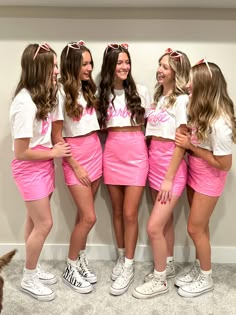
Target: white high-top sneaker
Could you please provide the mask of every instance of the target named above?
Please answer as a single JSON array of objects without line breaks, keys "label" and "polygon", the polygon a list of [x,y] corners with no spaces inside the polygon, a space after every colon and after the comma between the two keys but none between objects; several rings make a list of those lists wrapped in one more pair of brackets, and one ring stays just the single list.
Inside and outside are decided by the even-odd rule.
[{"label": "white high-top sneaker", "polygon": [[[173,260],[166,262],[166,277],[167,279],[175,277],[176,273],[175,275],[175,269],[174,260]],[[146,275],[144,281],[147,282],[153,279],[154,275],[154,274],[153,270],[152,272]]]},{"label": "white high-top sneaker", "polygon": [[122,270],[120,274],[117,278],[112,284],[110,289],[110,293],[113,295],[121,295],[127,291],[130,285],[133,281],[134,277],[134,264],[128,266],[124,264]]},{"label": "white high-top sneaker", "polygon": [[114,282],[116,280],[121,273],[121,272],[123,268],[125,257],[123,256],[119,256],[112,270],[111,278]]},{"label": "white high-top sneaker", "polygon": [[168,286],[168,284],[166,280],[166,275],[156,275],[154,273],[152,279],[144,283],[133,290],[133,296],[139,299],[146,299],[154,297],[161,294],[167,293],[169,289]]},{"label": "white high-top sneaker", "polygon": [[41,282],[45,284],[53,284],[57,283],[57,277],[53,274],[49,272],[47,272],[44,270],[42,268],[40,264],[38,264],[37,267],[37,271],[38,277]]},{"label": "white high-top sneaker", "polygon": [[192,282],[198,276],[200,272],[200,265],[199,260],[195,260],[195,261],[191,269],[187,272],[183,274],[176,277],[175,280],[175,285],[178,287],[180,287],[187,284]]},{"label": "white high-top sneaker", "polygon": [[203,294],[213,290],[214,288],[214,286],[211,274],[203,274],[201,271],[196,279],[192,282],[188,284],[181,286],[178,290],[178,294],[183,297],[196,297]]}]

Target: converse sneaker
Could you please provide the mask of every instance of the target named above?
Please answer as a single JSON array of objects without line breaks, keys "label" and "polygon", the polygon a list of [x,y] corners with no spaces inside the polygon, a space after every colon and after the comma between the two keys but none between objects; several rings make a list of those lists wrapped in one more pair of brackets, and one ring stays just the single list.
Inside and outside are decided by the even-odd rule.
[{"label": "converse sneaker", "polygon": [[55,298],[55,294],[51,288],[46,287],[39,279],[38,275],[37,273],[33,273],[29,274],[24,273],[20,286],[20,287],[23,292],[28,294],[40,301],[50,301],[54,299]]},{"label": "converse sneaker", "polygon": [[192,267],[188,272],[183,274],[184,275],[177,276],[175,279],[175,285],[178,287],[185,285],[192,282],[199,274],[200,270],[200,265],[199,260],[195,260],[195,261]]},{"label": "converse sneaker", "polygon": [[[175,275],[175,269],[174,260],[167,262],[166,267],[166,278],[169,279],[175,277],[176,273]],[[152,272],[146,275],[144,281],[147,282],[153,279],[154,275],[154,274],[153,270]]]},{"label": "converse sneaker", "polygon": [[45,271],[41,268],[40,264],[38,264],[37,267],[37,271],[38,277],[41,282],[45,284],[55,284],[57,281],[57,277],[54,275],[50,273]]},{"label": "converse sneaker", "polygon": [[110,293],[113,295],[121,295],[127,291],[130,285],[133,281],[134,277],[134,266],[133,264],[129,266],[128,266],[124,264],[122,270],[120,274],[117,278],[112,284],[111,288],[110,289]]},{"label": "converse sneaker", "polygon": [[197,278],[192,282],[188,284],[181,286],[178,290],[178,294],[183,297],[196,297],[200,295],[208,292],[213,290],[214,286],[211,274],[207,275],[204,274],[200,272]]},{"label": "converse sneaker", "polygon": [[96,283],[97,281],[97,277],[88,267],[88,261],[85,253],[84,253],[80,255],[79,256],[77,262],[77,267],[80,274],[85,280],[92,284]]},{"label": "converse sneaker", "polygon": [[69,286],[74,290],[79,293],[87,293],[91,292],[93,288],[92,285],[81,276],[76,266],[72,266],[68,261],[67,264],[62,277],[63,277],[63,282]]},{"label": "converse sneaker", "polygon": [[115,264],[115,265],[112,270],[111,278],[114,282],[116,280],[121,273],[124,263],[124,256],[119,256]]},{"label": "converse sneaker", "polygon": [[157,276],[153,275],[152,279],[150,281],[146,282],[134,289],[133,293],[131,294],[135,297],[139,299],[145,299],[154,297],[161,294],[167,293],[169,289],[168,286],[165,276]]}]

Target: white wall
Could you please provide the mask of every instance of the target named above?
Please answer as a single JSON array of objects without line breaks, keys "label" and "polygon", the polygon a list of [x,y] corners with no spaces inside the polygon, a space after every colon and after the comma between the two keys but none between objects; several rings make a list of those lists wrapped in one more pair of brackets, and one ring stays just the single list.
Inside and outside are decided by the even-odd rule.
[{"label": "white wall", "polygon": [[[152,94],[155,83],[155,72],[157,68],[158,58],[168,47],[181,50],[188,54],[192,65],[204,57],[220,65],[228,83],[230,94],[236,104],[236,92],[235,65],[236,45],[235,38],[236,20],[222,20],[218,16],[215,20],[211,17],[203,19],[174,18],[175,12],[169,12],[168,19],[160,17],[160,10],[155,9],[157,18],[153,18],[155,11],[150,11],[150,19],[147,13],[143,19],[141,10],[137,18],[131,15],[131,19],[123,18],[120,10],[118,17],[109,20],[109,15],[93,19],[81,17],[78,9],[78,18],[69,18],[63,18],[63,10],[58,18],[35,18],[37,11],[27,11],[29,18],[19,17],[10,17],[9,10],[6,18],[2,12],[0,18],[0,85],[1,107],[0,124],[1,128],[0,141],[0,253],[5,252],[8,248],[19,247],[19,257],[24,257],[23,244],[23,231],[25,208],[11,175],[10,163],[13,157],[11,150],[11,140],[8,119],[9,106],[20,74],[20,59],[23,50],[28,43],[48,41],[58,54],[68,41],[83,39],[92,52],[95,64],[94,77],[99,73],[103,51],[108,42],[129,42],[132,60],[133,74],[135,81],[147,85]],[[235,230],[236,214],[235,210],[236,198],[235,190],[236,184],[236,160],[234,156],[233,166],[228,178],[224,194],[218,204],[212,217],[211,226],[212,255],[214,262],[236,262],[236,234]],[[75,208],[65,185],[59,163],[57,161],[57,187],[52,200],[52,208],[54,220],[54,227],[47,240],[47,245],[43,253],[43,258],[54,258],[63,259],[67,251],[67,246],[75,215]],[[114,258],[114,238],[111,221],[111,209],[109,199],[105,187],[101,186],[96,200],[97,224],[90,233],[88,241],[90,257],[96,259],[107,259]],[[192,250],[187,246],[192,244],[186,234],[186,221],[188,213],[188,207],[185,194],[175,211],[176,226],[176,260],[191,260],[193,256]],[[151,208],[149,194],[145,192],[140,208],[139,219],[140,224],[138,245],[136,253],[139,260],[147,260],[151,258],[146,231],[146,225]],[[13,7],[11,16],[19,16]],[[42,16],[47,16],[47,11],[40,10]],[[195,11],[189,11],[193,16]],[[234,146],[234,155],[236,152],[236,146]],[[128,12],[124,10],[124,17]],[[112,17],[116,12],[112,11]]]}]

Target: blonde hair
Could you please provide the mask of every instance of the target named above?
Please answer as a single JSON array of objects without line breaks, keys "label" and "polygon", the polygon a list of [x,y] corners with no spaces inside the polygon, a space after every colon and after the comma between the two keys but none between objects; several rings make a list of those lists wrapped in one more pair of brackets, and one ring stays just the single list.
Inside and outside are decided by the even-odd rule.
[{"label": "blonde hair", "polygon": [[[168,60],[170,67],[174,72],[175,76],[175,83],[173,92],[168,96],[167,108],[173,106],[175,102],[178,95],[184,94],[187,92],[186,87],[187,83],[189,79],[189,74],[191,67],[190,62],[186,54],[180,51],[175,51],[181,55],[178,57],[171,57],[170,53],[164,53],[159,59],[159,64],[165,55],[169,56]],[[161,96],[162,96],[163,92],[163,86],[164,85],[157,83],[155,87],[156,89],[154,95],[154,100],[156,103]]]},{"label": "blonde hair", "polygon": [[189,125],[197,127],[197,136],[199,141],[205,141],[209,132],[210,132],[214,122],[220,117],[224,117],[226,121],[232,128],[232,141],[236,143],[236,121],[233,102],[229,96],[227,90],[227,83],[219,67],[213,63],[208,63],[210,71],[205,63],[201,63],[194,66],[191,70],[190,76],[192,87],[192,94],[188,108]]}]

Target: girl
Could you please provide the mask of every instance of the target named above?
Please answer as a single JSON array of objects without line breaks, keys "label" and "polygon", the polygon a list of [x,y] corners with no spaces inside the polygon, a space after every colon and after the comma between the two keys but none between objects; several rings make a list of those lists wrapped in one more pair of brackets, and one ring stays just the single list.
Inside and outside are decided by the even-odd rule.
[{"label": "girl", "polygon": [[188,232],[194,243],[196,250],[196,260],[191,270],[185,274],[176,278],[175,284],[180,287],[177,292],[184,297],[191,297],[198,296],[209,291],[213,290],[213,285],[211,265],[211,252],[209,230],[209,221],[218,200],[224,189],[227,173],[231,167],[232,161],[232,143],[236,141],[236,121],[234,113],[234,105],[228,94],[226,81],[219,67],[213,63],[208,63],[205,59],[191,69],[190,80],[187,87],[189,91],[190,101],[188,110],[190,133],[185,135],[178,133],[176,135],[176,144],[188,150],[189,150],[188,163],[188,172],[187,191],[190,208],[190,212],[188,220]]},{"label": "girl", "polygon": [[148,177],[152,198],[154,205],[153,210],[148,222],[148,234],[150,238],[154,259],[154,272],[145,277],[147,282],[139,286],[133,291],[133,295],[137,298],[143,299],[155,296],[164,293],[168,292],[168,286],[166,278],[175,276],[173,256],[174,239],[173,218],[173,211],[185,187],[186,182],[187,170],[186,164],[183,158],[185,150],[175,145],[175,135],[177,128],[181,130],[186,127],[187,119],[186,110],[188,99],[185,88],[189,77],[190,63],[186,55],[180,51],[173,51],[169,49],[159,58],[159,66],[157,72],[157,84],[154,98],[156,105],[149,110],[146,132],[146,136],[151,136],[151,142],[149,152],[149,170]]},{"label": "girl", "polygon": [[113,221],[119,256],[115,266],[113,268],[111,277],[114,281],[109,292],[114,295],[121,295],[128,289],[134,277],[134,255],[138,233],[138,207],[145,186],[148,169],[148,162],[147,149],[142,129],[144,122],[145,107],[149,106],[150,102],[149,96],[146,88],[135,84],[131,74],[131,60],[127,44],[109,44],[104,53],[101,75],[99,102],[99,109],[101,117],[101,126],[108,129],[108,136],[105,146],[103,159],[104,167],[104,182],[107,186],[109,194],[111,199],[113,212]]},{"label": "girl", "polygon": [[50,204],[50,198],[54,189],[54,167],[53,158],[57,158],[70,156],[70,152],[69,145],[59,142],[52,147],[51,138],[51,114],[56,105],[57,77],[58,72],[56,54],[46,43],[41,45],[37,44],[31,44],[24,50],[21,61],[22,72],[21,77],[15,92],[15,96],[10,109],[10,119],[13,142],[13,147],[15,158],[12,163],[13,176],[20,192],[25,202],[27,211],[25,227],[25,241],[26,257],[25,266],[21,283],[21,290],[39,300],[48,301],[53,299],[55,295],[52,289],[43,284],[55,284],[57,280],[55,276],[42,270],[38,261],[44,242],[52,227],[52,218]]},{"label": "girl", "polygon": [[91,53],[83,41],[68,43],[61,53],[61,75],[59,93],[59,106],[55,115],[53,125],[53,138],[54,142],[63,141],[70,144],[72,156],[63,160],[64,177],[77,208],[77,215],[75,225],[71,235],[67,263],[63,275],[63,282],[79,293],[87,293],[92,291],[92,283],[97,282],[97,277],[88,267],[88,262],[85,250],[88,233],[94,225],[96,221],[96,216],[94,206],[94,198],[99,186],[100,178],[102,175],[102,151],[100,141],[96,132],[99,128],[96,112],[95,103],[95,97],[96,87],[91,75],[93,68],[93,61]]}]

